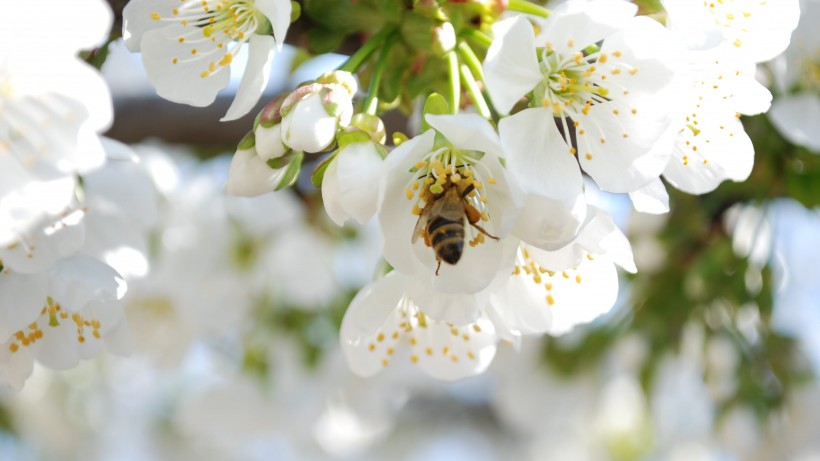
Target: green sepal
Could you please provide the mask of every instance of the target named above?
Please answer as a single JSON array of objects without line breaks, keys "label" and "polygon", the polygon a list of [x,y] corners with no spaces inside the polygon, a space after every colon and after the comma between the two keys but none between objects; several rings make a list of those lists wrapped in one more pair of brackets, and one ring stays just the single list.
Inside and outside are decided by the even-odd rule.
[{"label": "green sepal", "polygon": [[427,122],[426,115],[431,114],[440,115],[449,113],[449,106],[446,99],[441,94],[435,93],[431,93],[428,97],[424,105],[422,116],[422,132],[428,131],[431,127]]},{"label": "green sepal", "polygon": [[290,162],[292,157],[291,157],[290,153],[286,153],[286,154],[279,157],[269,159],[265,162],[270,168],[278,170],[286,167]]},{"label": "green sepal", "polygon": [[314,170],[311,175],[311,184],[318,188],[322,186],[324,175],[331,162],[335,159],[339,152],[337,149],[335,152],[328,156],[318,164]]},{"label": "green sepal", "polygon": [[379,143],[375,143],[374,145],[377,152],[380,156],[383,161],[386,158],[389,153],[387,149],[384,145]]},{"label": "green sepal", "polygon": [[347,127],[339,132],[337,135],[337,140],[339,149],[343,149],[353,143],[374,142],[370,134],[363,130],[356,128]]},{"label": "green sepal", "polygon": [[274,191],[277,191],[290,186],[296,181],[300,172],[304,155],[303,151],[295,151],[285,173]]},{"label": "green sepal", "polygon": [[397,147],[406,141],[410,139],[409,138],[406,134],[397,131],[392,134],[392,139],[393,145]]},{"label": "green sepal", "polygon": [[237,150],[248,150],[255,147],[255,136],[254,131],[250,131],[244,136],[237,146]]}]

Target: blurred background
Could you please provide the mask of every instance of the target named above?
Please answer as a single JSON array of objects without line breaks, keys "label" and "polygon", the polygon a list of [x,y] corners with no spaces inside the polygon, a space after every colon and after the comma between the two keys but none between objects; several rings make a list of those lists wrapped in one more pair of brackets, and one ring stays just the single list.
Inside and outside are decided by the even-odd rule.
[{"label": "blurred background", "polygon": [[[218,123],[234,96],[228,91],[209,108],[191,108],[159,99],[147,81],[139,57],[115,41],[101,69],[115,98],[115,123],[107,135],[135,147],[146,204],[141,223],[130,226],[132,251],[122,251],[116,267],[128,280],[127,312],[136,350],[130,358],[104,356],[63,373],[37,367],[21,393],[0,389],[0,459],[5,460],[399,460],[495,460],[508,459],[580,461],[820,460],[820,215],[819,118],[802,120],[815,130],[797,127],[786,108],[742,120],[756,147],[755,169],[746,183],[725,183],[707,196],[688,196],[670,188],[672,212],[662,216],[635,213],[626,197],[597,193],[595,200],[608,211],[632,242],[639,274],[622,278],[619,304],[606,316],[563,337],[525,340],[519,351],[504,343],[487,374],[450,385],[425,377],[411,366],[394,366],[372,379],[357,378],[348,370],[338,344],[339,323],[352,296],[380,270],[381,241],[375,225],[338,228],[325,216],[320,195],[305,176],[291,189],[255,198],[227,197],[224,184],[231,155],[257,112],[235,122]],[[344,61],[340,55],[310,56],[288,45],[274,61],[268,92],[260,104]],[[796,64],[789,52],[760,68],[758,77],[772,88],[776,104],[800,87],[816,98],[820,82],[816,50],[812,69],[797,85],[782,83]],[[389,132],[406,129],[406,119],[398,113],[386,118]]]}]

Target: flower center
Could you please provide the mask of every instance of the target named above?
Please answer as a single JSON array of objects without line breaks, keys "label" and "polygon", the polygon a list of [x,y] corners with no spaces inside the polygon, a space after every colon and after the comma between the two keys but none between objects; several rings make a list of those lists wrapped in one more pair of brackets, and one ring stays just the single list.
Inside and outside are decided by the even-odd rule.
[{"label": "flower center", "polygon": [[[267,20],[254,6],[254,0],[182,0],[181,4],[171,10],[170,16],[162,16],[157,11],[150,14],[151,20],[174,22],[191,29],[177,38],[178,43],[193,46],[185,58],[174,57],[171,63],[176,64],[198,61],[207,62],[207,68],[201,72],[201,77],[205,78],[218,72],[230,64],[242,45],[250,38],[251,34],[269,24]],[[197,49],[197,44],[203,44]]]},{"label": "flower center", "polygon": [[[85,343],[87,339],[86,334],[90,333],[94,339],[101,339],[100,329],[101,325],[100,321],[95,319],[88,319],[77,313],[70,314],[57,303],[55,303],[50,296],[47,300],[47,305],[41,310],[41,317],[43,320],[48,319],[45,323],[47,327],[54,328],[61,326],[61,321],[71,319],[76,326],[77,332],[76,338],[79,344]],[[13,334],[8,346],[10,352],[15,353],[22,347],[28,347],[44,337],[44,331],[38,321],[34,321],[26,330],[19,330]]]},{"label": "flower center", "polygon": [[[488,202],[485,184],[493,185],[497,182],[489,170],[478,161],[485,155],[477,151],[465,151],[449,147],[443,147],[428,154],[411,169],[413,177],[404,190],[408,200],[415,200],[412,210],[413,215],[421,215],[426,207],[443,197],[444,192],[454,186],[470,210],[466,213],[475,213],[475,217],[467,216],[470,222],[489,221],[487,206]],[[473,234],[473,238],[469,243],[472,247],[484,241],[484,235],[479,232]]]}]

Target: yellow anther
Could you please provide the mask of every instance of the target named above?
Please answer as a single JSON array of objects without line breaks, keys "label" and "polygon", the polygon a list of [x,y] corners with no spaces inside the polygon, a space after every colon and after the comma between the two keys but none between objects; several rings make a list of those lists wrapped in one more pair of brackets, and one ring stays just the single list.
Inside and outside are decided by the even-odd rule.
[{"label": "yellow anther", "polygon": [[554,297],[550,294],[549,293],[546,297],[546,302],[547,300],[548,305],[552,306],[555,302]]},{"label": "yellow anther", "polygon": [[395,352],[393,348],[388,348],[386,351],[386,352],[388,356],[392,356],[394,353]]},{"label": "yellow anther", "polygon": [[425,351],[428,356],[432,356],[433,355],[433,351],[432,348],[428,347]]},{"label": "yellow anther", "polygon": [[477,324],[473,324],[473,330],[476,332],[480,332],[482,331],[479,325]]},{"label": "yellow anther", "polygon": [[413,364],[418,363],[419,357],[415,355],[411,355],[410,359]]},{"label": "yellow anther", "polygon": [[383,333],[379,333],[377,336],[377,340],[378,342],[382,342],[384,340],[385,336]]},{"label": "yellow anther", "polygon": [[375,343],[370,343],[369,348],[370,351],[374,351],[376,347]]},{"label": "yellow anther", "polygon": [[150,13],[150,18],[155,21],[157,21],[161,19],[161,17],[158,12],[154,12]]},{"label": "yellow anther", "polygon": [[17,343],[11,343],[9,346],[9,348],[10,352],[14,353],[18,351],[19,349],[19,347]]}]

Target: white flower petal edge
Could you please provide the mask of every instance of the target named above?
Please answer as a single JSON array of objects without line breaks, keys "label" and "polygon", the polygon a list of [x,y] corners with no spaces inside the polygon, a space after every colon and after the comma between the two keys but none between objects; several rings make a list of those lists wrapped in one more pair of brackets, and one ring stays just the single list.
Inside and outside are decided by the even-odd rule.
[{"label": "white flower petal edge", "polygon": [[392,272],[383,278],[363,288],[352,302],[342,322],[341,331],[342,350],[352,370],[362,376],[372,376],[392,364],[408,363],[418,365],[427,375],[444,380],[456,380],[482,373],[489,365],[495,355],[496,341],[494,325],[484,316],[473,323],[462,326],[457,326],[432,319],[404,293],[404,285],[409,282],[407,277],[396,272]]},{"label": "white flower petal edge", "polygon": [[800,14],[800,0],[784,0],[773,2],[746,0],[719,2],[702,2],[686,0],[663,0],[663,4],[669,15],[670,24],[686,36],[700,30],[700,35],[714,35],[715,30],[723,36],[723,46],[727,53],[732,53],[744,60],[756,63],[770,60],[785,50],[789,43],[791,32],[796,28]]},{"label": "white flower petal edge", "polygon": [[644,213],[655,214],[663,214],[669,212],[669,197],[666,189],[661,179],[657,179],[640,189],[629,193],[629,196],[636,211]]},{"label": "white flower petal edge", "polygon": [[235,120],[245,115],[255,106],[267,85],[270,76],[271,66],[274,56],[274,49],[275,41],[273,37],[254,34],[249,40],[249,52],[248,61],[234,99],[226,114],[220,121],[230,121]]},{"label": "white flower petal edge", "polygon": [[511,177],[519,183],[522,191],[528,196],[515,229],[515,234],[527,243],[546,250],[558,249],[574,239],[585,217],[586,205],[583,199],[583,181],[576,159],[565,143],[553,121],[548,109],[536,108],[524,110],[512,116],[502,119],[499,124],[499,132],[506,156],[506,165]]},{"label": "white flower petal edge", "polygon": [[15,273],[6,268],[0,274],[0,338],[6,339],[14,332],[24,328],[39,316],[47,291],[47,279],[44,273],[40,273],[28,275]]},{"label": "white flower petal edge", "polygon": [[257,155],[255,146],[250,148],[238,150],[234,155],[230,164],[226,186],[226,190],[229,195],[251,197],[274,191],[282,179],[287,168],[273,169],[262,159]]},{"label": "white flower petal edge", "polygon": [[337,225],[342,226],[346,220],[352,217],[362,224],[367,223],[376,211],[379,184],[382,171],[382,159],[372,142],[360,142],[345,146],[327,168],[322,184],[322,197],[327,213]]},{"label": "white flower petal edge", "polygon": [[634,273],[635,268],[628,240],[603,211],[590,207],[589,218],[576,241],[560,251],[548,252],[522,244],[519,250],[516,268],[507,284],[491,296],[491,305],[494,313],[505,328],[518,334],[541,334],[561,335],[569,331],[577,325],[590,322],[611,309],[617,297],[618,287],[618,278],[615,268],[616,264]]},{"label": "white flower petal edge", "polygon": [[532,51],[535,47],[535,39],[532,27],[528,24],[524,18],[518,17],[498,22],[493,25],[494,40],[487,53],[483,66],[485,78],[490,96],[494,106],[501,114],[507,114],[520,99],[540,82],[543,78],[536,56]]},{"label": "white flower petal edge", "polygon": [[804,146],[815,153],[820,153],[820,131],[817,126],[817,122],[820,118],[820,96],[806,92],[777,98],[773,104],[769,116],[775,126],[785,138],[796,144]]}]

